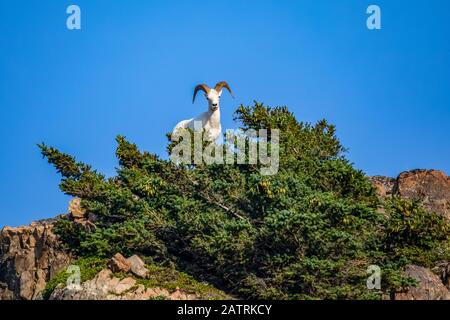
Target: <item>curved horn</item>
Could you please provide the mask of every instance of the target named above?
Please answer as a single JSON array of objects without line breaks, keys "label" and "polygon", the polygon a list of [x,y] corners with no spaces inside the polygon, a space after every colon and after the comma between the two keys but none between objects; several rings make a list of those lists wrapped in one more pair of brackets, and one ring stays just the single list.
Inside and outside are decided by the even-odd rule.
[{"label": "curved horn", "polygon": [[196,96],[198,92],[198,91],[202,90],[203,91],[207,94],[210,90],[210,88],[205,84],[200,84],[196,86],[194,91],[193,100],[193,104],[195,101]]},{"label": "curved horn", "polygon": [[217,83],[215,87],[215,89],[217,92],[221,92],[219,91],[222,90],[223,87],[227,89],[230,93],[233,98],[234,98],[234,95],[231,90],[229,86],[226,81],[222,81],[218,83]]}]

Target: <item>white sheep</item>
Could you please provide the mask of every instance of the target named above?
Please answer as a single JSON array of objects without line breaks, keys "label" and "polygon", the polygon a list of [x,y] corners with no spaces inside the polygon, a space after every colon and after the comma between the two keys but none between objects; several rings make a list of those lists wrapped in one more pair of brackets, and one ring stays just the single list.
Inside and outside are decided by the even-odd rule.
[{"label": "white sheep", "polygon": [[206,99],[208,100],[208,110],[195,118],[181,121],[174,127],[173,133],[180,129],[195,129],[194,124],[201,124],[201,128],[205,130],[205,134],[204,139],[208,141],[215,141],[221,134],[220,111],[219,105],[222,92],[222,88],[226,88],[234,98],[234,96],[229,86],[225,81],[220,81],[213,89],[204,84],[197,85],[194,91],[193,102],[194,103],[198,91],[204,91]]}]

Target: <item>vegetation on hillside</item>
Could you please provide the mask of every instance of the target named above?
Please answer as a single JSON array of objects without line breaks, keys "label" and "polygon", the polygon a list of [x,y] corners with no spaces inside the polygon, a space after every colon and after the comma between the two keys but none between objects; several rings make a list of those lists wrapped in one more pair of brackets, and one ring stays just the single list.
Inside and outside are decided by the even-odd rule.
[{"label": "vegetation on hillside", "polygon": [[[199,299],[206,300],[216,300],[233,299],[230,296],[208,284],[197,281],[191,276],[185,273],[178,271],[172,267],[168,266],[162,266],[154,264],[147,264],[146,267],[150,272],[147,279],[138,278],[132,274],[126,273],[115,273],[112,275],[120,279],[132,277],[136,280],[137,285],[142,285],[146,288],[160,288],[168,290],[170,292],[175,292],[178,288],[182,288],[185,293],[196,295]],[[93,279],[102,269],[107,268],[107,263],[108,259],[95,257],[81,257],[72,263],[80,268],[80,283]],[[48,300],[57,286],[66,286],[68,278],[72,274],[66,268],[60,272],[47,283],[43,293],[43,299]],[[160,300],[164,297],[158,297]]]},{"label": "vegetation on hillside", "polygon": [[[122,136],[117,137],[117,156],[119,163],[116,176],[109,178],[74,158],[44,144],[40,145],[42,153],[62,176],[60,187],[64,193],[82,198],[82,207],[96,217],[96,231],[89,233],[79,225],[68,220],[59,221],[55,229],[65,243],[80,257],[108,258],[118,251],[125,255],[140,254],[156,264],[174,266],[201,280],[207,280],[229,293],[242,298],[277,299],[380,299],[383,292],[396,291],[413,282],[401,276],[402,267],[408,263],[431,265],[437,260],[449,258],[449,223],[437,214],[425,212],[419,204],[395,198],[380,203],[370,182],[362,171],[356,169],[345,157],[345,150],[335,135],[335,127],[323,120],[313,125],[300,122],[285,108],[270,108],[256,102],[253,106],[238,108],[235,115],[242,129],[280,129],[280,165],[277,175],[267,176],[260,174],[260,164],[220,165],[178,165],[147,152],[142,152]],[[367,269],[371,265],[378,265],[382,271],[382,290],[370,290],[366,287]]]}]

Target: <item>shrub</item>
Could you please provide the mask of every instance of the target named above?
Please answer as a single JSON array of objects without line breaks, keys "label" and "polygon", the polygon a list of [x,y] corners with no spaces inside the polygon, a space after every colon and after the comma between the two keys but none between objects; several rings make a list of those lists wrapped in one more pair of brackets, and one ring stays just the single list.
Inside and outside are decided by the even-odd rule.
[{"label": "shrub", "polygon": [[[80,281],[83,282],[93,279],[97,273],[107,266],[106,265],[107,260],[94,257],[84,257],[76,260],[73,265],[80,267]],[[68,278],[70,275],[67,271],[67,269],[65,269],[60,272],[47,283],[45,288],[43,292],[43,299],[48,300],[55,289],[59,285],[66,285]]]}]

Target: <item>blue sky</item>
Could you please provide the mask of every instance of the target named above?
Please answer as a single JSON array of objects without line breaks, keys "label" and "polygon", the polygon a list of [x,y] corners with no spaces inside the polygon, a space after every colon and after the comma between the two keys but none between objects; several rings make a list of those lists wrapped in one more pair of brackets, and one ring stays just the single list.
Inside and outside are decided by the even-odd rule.
[{"label": "blue sky", "polygon": [[[357,0],[273,1],[163,1],[135,0],[131,1],[77,0],[70,1],[0,0],[0,131],[2,144],[0,154],[0,225],[18,225],[66,212],[68,198],[58,190],[59,176],[41,157],[36,144],[42,142],[55,146],[109,175],[113,175],[117,163],[114,155],[116,135],[121,133],[144,149],[165,156],[166,135],[177,122],[202,112],[206,105],[202,98],[191,104],[193,87],[200,82],[213,84],[221,80],[228,81],[236,96],[235,100],[224,94],[221,106],[223,128],[235,128],[231,115],[238,104],[251,104],[254,99],[272,106],[287,105],[301,121],[314,122],[324,117],[336,125],[343,144],[349,148],[348,158],[366,173],[396,176],[401,171],[417,168],[436,168],[450,173],[450,144],[448,131],[450,118],[449,82],[450,74],[450,1]],[[369,31],[366,27],[366,8],[372,3],[380,6],[382,11],[382,31]],[[70,31],[66,28],[66,8],[73,3],[79,5],[82,12],[82,30]]]}]

